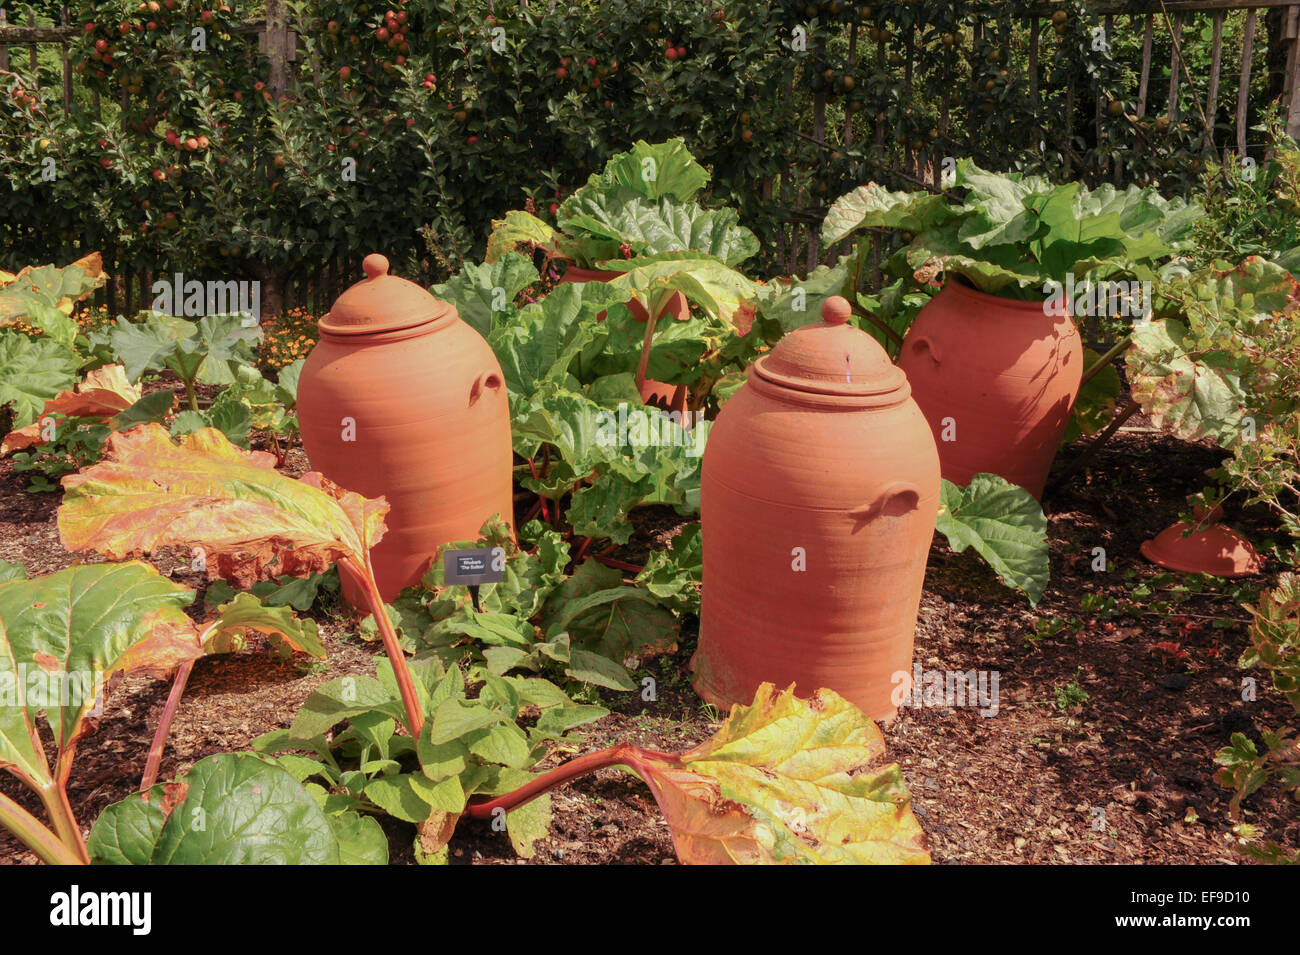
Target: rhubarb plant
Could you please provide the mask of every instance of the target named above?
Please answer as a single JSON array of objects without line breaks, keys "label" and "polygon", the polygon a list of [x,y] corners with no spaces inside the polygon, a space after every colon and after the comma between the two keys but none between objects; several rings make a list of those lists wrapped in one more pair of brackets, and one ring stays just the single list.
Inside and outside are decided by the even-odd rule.
[{"label": "rhubarb plant", "polygon": [[[618,155],[559,207],[557,230],[527,212],[512,212],[494,225],[484,266],[472,266],[437,293],[456,292],[450,300],[473,317],[481,314],[482,292],[470,294],[463,275],[471,272],[503,302],[537,275],[515,249],[522,244],[585,269],[619,273],[611,282],[625,303],[635,296],[650,317],[645,323],[632,322],[627,311],[609,314],[621,323],[610,335],[614,351],[640,355],[616,370],[635,372],[638,388],[648,379],[690,385],[695,408],[700,406],[728,365],[754,356],[736,341],[750,332],[759,288],[735,268],[758,252],[757,238],[739,224],[735,210],[702,208],[694,199],[710,178],[678,139],[655,145],[638,142],[630,151]],[[694,307],[684,329],[660,321],[671,300],[680,293]],[[672,349],[662,348],[664,336],[673,339]],[[520,277],[512,284],[503,280],[506,275]]]},{"label": "rhubarb plant", "polygon": [[65,496],[57,519],[63,546],[72,551],[93,549],[113,559],[148,553],[161,546],[180,546],[202,556],[208,575],[245,586],[270,577],[320,572],[337,563],[343,573],[351,574],[366,595],[389,654],[393,658],[410,730],[417,733],[423,720],[413,681],[403,664],[402,648],[384,610],[369,560],[369,549],[382,538],[387,504],[341,489],[315,471],[296,480],[276,472],[274,456],[264,452],[246,452],[232,445],[220,432],[209,428],[184,437],[177,446],[156,423],[109,436],[104,461],[64,480]]},{"label": "rhubarb plant", "polygon": [[0,329],[21,324],[67,349],[71,349],[78,336],[78,327],[71,317],[75,304],[87,298],[106,281],[101,255],[96,251],[62,269],[52,265],[25,267],[15,274],[0,271]]},{"label": "rhubarb plant", "polygon": [[1039,503],[1029,492],[997,475],[985,473],[975,475],[965,488],[943,479],[937,529],[944,534],[955,554],[972,548],[992,567],[1004,584],[1024,593],[1032,605],[1036,605],[1044,592],[1050,573],[1045,518]]},{"label": "rhubarb plant", "polygon": [[1154,281],[1160,263],[1188,244],[1200,207],[1178,199],[1166,200],[1150,187],[1119,190],[1109,184],[1090,190],[1076,181],[1058,185],[1039,177],[988,172],[967,159],[958,161],[950,188],[961,193],[960,201],[928,193],[891,192],[872,182],[836,200],[823,223],[822,241],[833,244],[860,229],[898,230],[912,235],[890,267],[923,284],[931,284],[940,273],[958,273],[981,291],[1016,299],[1043,300],[1060,293],[1068,279],[1096,282],[1120,277]]},{"label": "rhubarb plant", "polygon": [[[550,682],[534,677],[503,677],[473,666],[466,675],[455,663],[445,667],[435,655],[420,655],[410,662],[427,722],[417,737],[397,733],[403,707],[390,663],[381,659],[375,676],[348,676],[333,680],[312,693],[289,728],[265,734],[252,744],[261,752],[275,755],[327,812],[360,812],[367,816],[386,815],[416,826],[415,855],[421,863],[446,862],[446,846],[472,797],[500,795],[536,779],[532,769],[556,745],[572,746],[582,741],[568,731],[607,715],[604,708],[576,703]],[[500,816],[502,825],[518,855],[532,857],[533,843],[547,833],[550,821],[549,799]],[[518,724],[525,711],[537,714],[528,729]],[[466,690],[477,683],[478,696],[471,698]]]},{"label": "rhubarb plant", "polygon": [[123,365],[129,381],[137,381],[147,371],[172,371],[182,380],[188,410],[198,413],[200,409],[195,384],[230,385],[237,381],[237,370],[240,365],[254,366],[256,359],[251,345],[262,337],[260,328],[247,326],[243,317],[234,314],[205,316],[195,321],[156,312],[145,312],[139,321],[133,322],[121,317],[108,329],[90,336],[94,347],[106,350]]},{"label": "rhubarb plant", "polygon": [[[669,602],[646,587],[624,585],[621,572],[591,560],[579,564],[571,577],[564,574],[571,548],[556,531],[543,531],[530,553],[516,544],[504,523],[485,524],[480,540],[451,543],[440,549],[419,587],[399,597],[396,609],[403,629],[415,632],[414,646],[432,652],[448,664],[464,658],[498,676],[521,672],[626,691],[637,687],[629,671],[650,657],[675,650],[679,625]],[[502,583],[481,585],[474,600],[464,586],[445,584],[443,554],[452,549],[501,547],[507,555]],[[680,593],[681,582],[674,591],[669,562],[657,566],[656,580],[665,593]]]},{"label": "rhubarb plant", "polygon": [[163,421],[173,408],[175,396],[166,390],[143,396],[140,388],[128,382],[122,365],[110,364],[91,371],[71,390],[63,391],[45,403],[37,420],[8,434],[0,444],[0,455],[15,453],[14,470],[23,473],[36,472],[28,489],[32,491],[55,491],[61,477],[98,460],[107,434],[147,421]]},{"label": "rhubarb plant", "polygon": [[510,793],[468,805],[468,814],[474,819],[492,819],[496,813],[515,811],[567,781],[610,766],[638,775],[648,786],[671,830],[678,860],[690,864],[924,864],[930,862],[897,764],[879,765],[885,746],[880,730],[852,705],[830,690],[820,689],[807,700],[762,683],[751,705],[736,705],[713,738],[684,753],[672,755],[622,743],[569,761]]},{"label": "rhubarb plant", "polygon": [[[282,780],[242,756],[204,760],[183,782],[152,787],[112,809],[93,841],[97,859],[122,862],[294,860],[374,861],[374,833],[357,813],[383,812],[416,824],[420,858],[436,862],[462,816],[502,822],[518,852],[527,854],[548,825],[547,791],[581,774],[609,766],[625,766],[645,779],[671,826],[679,858],[688,862],[927,862],[897,766],[877,767],[884,746],[879,731],[856,708],[824,689],[806,701],[764,685],[751,707],[736,707],[714,740],[679,756],[619,745],[536,775],[532,770],[570,730],[604,714],[600,708],[576,704],[546,679],[500,673],[471,661],[467,672],[428,653],[408,663],[377,592],[366,551],[382,534],[386,505],[338,488],[312,473],[297,481],[274,472],[267,454],[242,452],[211,428],[173,443],[161,426],[149,424],[110,436],[104,461],[68,479],[58,525],[66,547],[122,557],[168,546],[202,548],[210,574],[245,583],[281,572],[304,574],[336,562],[364,586],[388,653],[373,680],[345,676],[315,693],[291,728],[260,739],[259,748],[283,753],[276,768],[293,775],[296,789]],[[603,639],[618,641],[629,635],[606,611],[632,598],[588,571],[557,584],[538,614],[570,633],[588,625]],[[252,844],[230,845],[193,822],[195,808],[219,815],[227,832],[249,814],[271,813]],[[243,799],[265,796],[268,784],[278,798],[262,798],[246,815],[212,801],[223,788]],[[165,631],[150,644],[149,660],[189,642]],[[523,608],[527,571],[499,594],[499,599]],[[51,859],[70,855],[33,829],[29,836]],[[231,613],[243,622],[261,610],[237,599]],[[172,631],[194,632],[195,624],[175,607]],[[6,824],[30,829],[27,820],[2,803]],[[0,597],[26,581],[0,583]],[[5,733],[7,738],[32,741],[30,732]],[[26,613],[31,602],[23,594],[16,612]],[[61,818],[55,789],[52,815]]]},{"label": "rhubarb plant", "polygon": [[[103,703],[105,678],[117,671],[141,665],[153,657],[147,648],[151,640],[167,641],[172,634],[193,628],[183,609],[193,601],[194,592],[161,576],[149,564],[133,563],[78,566],[32,580],[16,578],[0,582],[0,765],[38,795],[48,818],[48,826],[7,796],[0,794],[0,823],[48,863],[86,863],[89,856],[66,792],[79,740],[91,729],[90,718]],[[46,722],[54,743],[53,764],[46,752],[38,721]]]},{"label": "rhubarb plant", "polygon": [[544,249],[549,258],[563,258],[583,269],[599,269],[627,248],[636,256],[675,251],[699,251],[733,267],[757,254],[760,245],[752,232],[739,225],[738,214],[732,209],[705,209],[694,201],[711,177],[692,157],[681,139],[651,145],[639,140],[632,149],[612,157],[601,172],[594,175],[559,206],[556,229],[527,212],[513,211],[494,223],[486,254],[489,263],[522,244]]}]

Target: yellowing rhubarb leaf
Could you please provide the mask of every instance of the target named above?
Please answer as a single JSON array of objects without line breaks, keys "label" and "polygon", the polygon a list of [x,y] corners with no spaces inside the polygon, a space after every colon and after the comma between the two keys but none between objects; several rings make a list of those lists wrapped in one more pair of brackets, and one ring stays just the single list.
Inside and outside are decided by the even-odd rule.
[{"label": "yellowing rhubarb leaf", "polygon": [[140,387],[129,382],[121,365],[112,363],[88,373],[83,381],[70,391],[65,390],[46,402],[38,421],[8,434],[0,444],[0,455],[45,443],[41,421],[48,416],[56,414],[68,417],[96,418],[106,420],[129,407],[142,397]]},{"label": "yellowing rhubarb leaf", "polygon": [[643,753],[629,763],[648,782],[673,831],[674,846],[683,863],[745,862],[878,864],[929,863],[921,829],[910,808],[910,798],[897,764],[875,767],[885,749],[880,731],[861,711],[829,689],[818,690],[809,700],[795,697],[793,687],[778,693],[770,683],[761,685],[751,706],[733,706],[730,716],[712,739],[676,757]]},{"label": "yellowing rhubarb leaf", "polygon": [[470,804],[466,810],[473,819],[492,819],[499,809],[514,810],[545,792],[583,774],[612,766],[625,767],[646,781],[670,827],[678,860],[688,864],[929,864],[920,827],[910,808],[910,797],[897,764],[876,766],[885,749],[880,731],[861,711],[829,689],[817,690],[809,700],[795,697],[792,687],[777,693],[771,684],[761,684],[751,706],[734,705],[729,717],[712,739],[678,756],[621,744],[571,760],[494,799]]},{"label": "yellowing rhubarb leaf", "polygon": [[264,634],[281,655],[286,657],[297,651],[322,659],[327,655],[319,640],[317,626],[313,620],[297,618],[290,607],[268,607],[251,593],[240,593],[231,601],[218,607],[218,617],[205,627],[202,638],[208,652],[219,653],[241,649],[246,633],[253,632]]},{"label": "yellowing rhubarb leaf", "polygon": [[186,547],[203,556],[210,578],[222,577],[241,585],[283,574],[305,576],[345,559],[364,569],[368,567],[368,550],[382,538],[388,503],[341,489],[314,471],[298,481],[275,471],[272,454],[245,451],[231,444],[219,430],[207,428],[185,436],[175,445],[161,426],[151,423],[109,436],[102,462],[63,479],[65,496],[57,517],[63,547],[74,551],[95,550],[114,559],[146,553],[163,546]]},{"label": "yellowing rhubarb leaf", "polygon": [[188,616],[155,614],[152,618],[142,618],[141,625],[147,628],[148,635],[130,647],[119,660],[118,668],[125,672],[146,675],[165,680],[181,665],[202,657],[205,653],[194,622]]},{"label": "yellowing rhubarb leaf", "polygon": [[676,853],[680,861],[687,864],[715,865],[722,864],[761,864],[771,861],[772,835],[739,804],[726,800],[721,796],[717,782],[689,771],[664,767],[643,776],[663,814],[669,820]]}]

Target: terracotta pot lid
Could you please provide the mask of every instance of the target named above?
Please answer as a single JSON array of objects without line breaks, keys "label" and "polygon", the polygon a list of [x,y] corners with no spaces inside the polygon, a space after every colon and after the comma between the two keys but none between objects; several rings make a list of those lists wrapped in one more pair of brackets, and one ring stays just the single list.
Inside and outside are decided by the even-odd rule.
[{"label": "terracotta pot lid", "polygon": [[389,262],[385,256],[375,253],[364,258],[362,265],[367,277],[345,290],[318,324],[320,330],[336,335],[364,335],[410,328],[449,316],[458,317],[454,306],[437,299],[416,283],[388,274]]},{"label": "terracotta pot lid", "polygon": [[1262,568],[1262,560],[1250,541],[1229,526],[1217,523],[1205,524],[1186,537],[1182,536],[1187,525],[1178,521],[1152,539],[1141,543],[1141,552],[1149,561],[1172,570],[1191,573],[1203,573],[1226,578],[1249,576],[1259,573]]},{"label": "terracotta pot lid", "polygon": [[798,392],[854,398],[872,398],[868,404],[884,403],[900,400],[910,393],[905,373],[895,366],[879,343],[868,334],[848,323],[851,312],[849,302],[841,296],[831,296],[822,306],[823,321],[791,331],[766,355],[755,362],[752,373],[767,381]]}]

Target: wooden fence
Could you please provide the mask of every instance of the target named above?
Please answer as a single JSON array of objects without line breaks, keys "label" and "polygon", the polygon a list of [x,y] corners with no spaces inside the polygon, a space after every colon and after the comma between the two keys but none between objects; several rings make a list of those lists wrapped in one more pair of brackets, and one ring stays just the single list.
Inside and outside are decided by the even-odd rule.
[{"label": "wooden fence", "polygon": [[[1279,8],[1286,59],[1267,80],[1280,88],[1289,132],[1300,137],[1300,1],[1280,0],[1156,0],[1152,12],[1131,12],[1135,4],[1101,3],[1089,6],[1112,38],[1119,29],[1143,36],[1137,88],[1121,94],[1135,103],[1138,120],[1162,110],[1171,123],[1181,120],[1198,126],[1209,149],[1233,149],[1243,157],[1253,145],[1248,140],[1252,60],[1256,45],[1264,42],[1261,21],[1273,8]],[[824,249],[818,238],[828,196],[817,199],[806,192],[807,177],[789,173],[759,183],[764,202],[784,210],[776,241],[779,262],[786,273],[804,274],[848,251],[848,242]],[[291,86],[298,45],[285,0],[266,0],[266,19],[237,26],[236,33],[258,35],[260,51],[268,60],[268,88],[277,98]],[[64,111],[74,109],[73,71],[69,59],[69,40],[77,33],[64,6],[60,26],[38,28],[30,11],[25,25],[8,23],[0,9],[0,70],[9,70],[11,46],[25,47],[34,74],[39,44],[58,44],[61,50]],[[920,53],[908,37],[902,62],[887,62],[885,38],[877,39],[873,50],[864,25],[846,25],[849,70],[861,67],[887,68],[902,79],[900,94],[905,102],[914,98]],[[339,263],[311,275],[292,276],[282,290],[284,308],[305,307],[319,314],[339,291],[356,277],[355,263]],[[1014,26],[1027,43],[1027,81],[1032,107],[1036,114],[1044,95],[1043,39],[1056,5],[1044,4]],[[887,146],[885,126],[876,123],[871,134],[891,176],[915,187],[939,188],[940,169],[921,163],[908,146]],[[106,267],[119,280],[101,293],[101,304],[129,313],[150,303],[152,274],[124,274],[112,248],[104,250]],[[839,131],[828,130],[826,92],[812,95],[809,130],[793,129],[789,135],[828,150],[853,144],[863,138],[850,114]],[[1183,58],[1181,40],[1208,20],[1212,30],[1209,77],[1194,77]],[[1214,137],[1226,64],[1236,64],[1237,86],[1231,139]],[[1156,89],[1152,83],[1155,38],[1171,37],[1168,91]],[[1058,145],[1064,158],[1064,175],[1077,172],[1082,161],[1073,146],[1074,127],[1065,128]],[[1238,48],[1225,51],[1224,28],[1226,16],[1244,10],[1245,21]],[[999,14],[996,0],[971,4],[984,15],[976,26],[976,39],[997,26]],[[950,100],[945,91],[937,128],[943,143],[951,125]],[[1087,95],[1071,83],[1065,91],[1067,116],[1073,117],[1077,96]],[[1124,162],[1118,159],[1105,171],[1116,183],[1124,182]],[[1104,138],[1103,102],[1096,97],[1096,137]],[[889,249],[878,244],[873,256],[876,267]],[[99,115],[99,97],[94,93],[91,108]]]},{"label": "wooden fence", "polygon": [[[1161,106],[1170,123],[1181,120],[1198,125],[1204,143],[1222,159],[1214,138],[1225,61],[1224,24],[1229,13],[1244,11],[1245,20],[1239,48],[1230,52],[1238,65],[1237,92],[1232,119],[1233,136],[1230,144],[1241,158],[1252,148],[1262,149],[1263,143],[1248,143],[1252,59],[1257,44],[1263,42],[1262,17],[1274,8],[1282,8],[1281,36],[1287,53],[1281,71],[1281,99],[1289,134],[1300,139],[1300,4],[1285,0],[1156,0],[1156,11],[1132,13],[1135,4],[1107,3],[1089,5],[1092,12],[1101,17],[1107,37],[1124,28],[1143,37],[1137,87],[1120,95],[1136,100],[1136,118],[1142,120]],[[848,250],[847,242],[823,249],[818,234],[827,206],[810,202],[802,190],[783,177],[763,183],[763,197],[790,211],[778,240],[779,257],[787,272],[805,274],[821,264],[831,263]],[[1043,32],[1058,5],[1045,4],[1023,23],[1028,42],[1028,84],[1033,109],[1038,112],[1042,90],[1041,52]],[[1203,86],[1184,61],[1181,41],[1208,18],[1212,31],[1209,74]],[[922,167],[908,148],[893,153],[891,173],[918,188],[941,189],[941,170],[930,165]],[[1172,38],[1167,95],[1161,104],[1152,85],[1154,39],[1162,31]],[[827,149],[833,148],[826,125],[827,95],[823,92],[814,95],[811,134],[796,130],[794,134]],[[917,53],[909,41],[903,62],[891,67],[903,77],[903,101],[911,100]],[[849,69],[859,66],[872,51],[863,52],[859,24],[849,25]],[[1081,160],[1070,142],[1059,143],[1065,158],[1063,173],[1068,177]],[[847,116],[838,143],[854,142],[854,116]],[[940,118],[940,137],[944,138],[951,118],[946,92]],[[1096,98],[1096,136],[1104,137],[1103,102]],[[1073,115],[1077,91],[1072,84],[1066,90],[1066,115]],[[873,54],[876,66],[886,64],[884,39],[878,41]],[[1108,170],[1116,185],[1124,182],[1122,161]],[[877,270],[885,249],[877,245],[872,254]],[[875,126],[876,144],[884,145],[885,128]]]}]

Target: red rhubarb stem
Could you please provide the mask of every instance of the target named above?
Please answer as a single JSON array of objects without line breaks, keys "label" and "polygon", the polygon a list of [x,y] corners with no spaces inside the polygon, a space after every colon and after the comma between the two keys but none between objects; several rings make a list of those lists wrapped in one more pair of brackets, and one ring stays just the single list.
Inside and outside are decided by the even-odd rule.
[{"label": "red rhubarb stem", "polygon": [[392,665],[408,720],[408,729],[412,737],[418,737],[424,723],[422,707],[402,648],[385,610],[384,603],[374,579],[372,566],[367,555],[364,570],[351,559],[346,559],[341,562],[358,580],[365,589],[369,605],[384,642],[386,651]]},{"label": "red rhubarb stem", "polygon": [[194,661],[190,660],[182,663],[175,674],[167,700],[149,750],[146,766],[141,780],[140,791],[146,791],[154,785],[157,779],[163,754],[173,721],[193,668]]},{"label": "red rhubarb stem", "polygon": [[593,559],[607,566],[623,570],[634,573],[640,573],[645,567],[599,554],[593,556]]},{"label": "red rhubarb stem", "polygon": [[[539,495],[539,502],[543,520],[549,523],[550,519],[545,497]],[[539,474],[533,459],[529,457],[528,462],[530,472],[534,480],[539,480]]]},{"label": "red rhubarb stem", "polygon": [[645,779],[651,762],[658,761],[674,764],[678,761],[676,756],[641,749],[627,744],[618,744],[571,760],[537,777],[518,789],[485,802],[470,804],[465,813],[474,819],[490,819],[497,809],[510,811],[574,779],[608,767],[623,766]]}]

